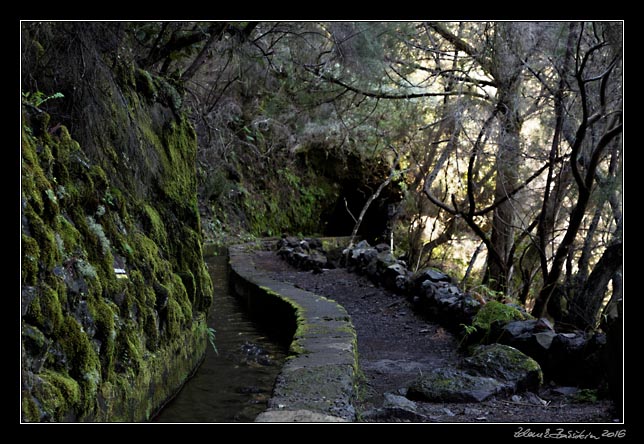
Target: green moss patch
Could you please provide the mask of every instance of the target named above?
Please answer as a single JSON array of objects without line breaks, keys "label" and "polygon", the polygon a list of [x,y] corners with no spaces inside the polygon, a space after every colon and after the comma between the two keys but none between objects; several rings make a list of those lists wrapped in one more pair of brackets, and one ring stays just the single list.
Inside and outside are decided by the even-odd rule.
[{"label": "green moss patch", "polygon": [[512,385],[515,391],[522,391],[529,390],[537,393],[543,381],[543,374],[539,365],[536,361],[515,348],[506,345],[498,344],[490,344],[476,347],[471,356],[464,359],[464,366],[468,369],[482,376],[492,377],[506,382]]},{"label": "green moss patch", "polygon": [[[22,416],[24,421],[139,421],[148,419],[185,380],[206,351],[205,313],[212,299],[212,284],[202,256],[199,214],[197,210],[194,164],[197,140],[189,122],[166,111],[153,116],[142,109],[136,92],[123,90],[127,103],[115,101],[108,107],[114,114],[102,117],[114,131],[97,137],[99,148],[81,147],[64,127],[49,135],[46,113],[35,116],[25,115],[22,137],[22,231],[21,236],[22,276],[24,311]],[[128,147],[110,140],[134,121],[141,125],[137,149],[149,161],[144,180],[121,165]],[[144,90],[148,100],[155,100],[153,85],[143,71],[124,83]],[[133,68],[124,66],[121,74],[126,78]]]},{"label": "green moss patch", "polygon": [[168,245],[166,230],[163,222],[158,212],[150,204],[143,204],[143,212],[144,216],[143,221],[146,230],[149,234],[149,237],[158,245],[167,249]]},{"label": "green moss patch", "polygon": [[27,285],[35,285],[38,278],[38,264],[40,256],[40,249],[37,241],[33,238],[22,233],[21,235],[22,247],[22,282]]},{"label": "green moss patch", "polygon": [[51,335],[56,334],[63,324],[63,313],[61,304],[57,292],[45,283],[40,285],[35,298],[31,302],[27,308],[27,312],[25,318],[33,325],[37,327],[47,335]]},{"label": "green moss patch", "polygon": [[598,390],[594,389],[581,389],[572,396],[572,402],[577,403],[596,403],[598,400]]},{"label": "green moss patch", "polygon": [[64,420],[65,416],[71,411],[76,411],[80,405],[81,399],[81,391],[80,386],[76,380],[62,373],[46,370],[40,374],[41,385],[40,390],[43,395],[41,399],[45,411],[50,412],[53,418],[59,421]]},{"label": "green moss patch", "polygon": [[430,402],[480,402],[494,395],[505,392],[507,388],[505,384],[492,378],[487,377],[475,376],[459,370],[447,368],[438,368],[427,374],[423,374],[409,386],[407,396],[409,399]]},{"label": "green moss patch", "polygon": [[492,323],[499,321],[500,322],[507,322],[525,320],[529,319],[529,317],[514,307],[495,301],[490,301],[483,306],[477,313],[473,319],[472,325],[478,329],[485,331],[489,331]]}]

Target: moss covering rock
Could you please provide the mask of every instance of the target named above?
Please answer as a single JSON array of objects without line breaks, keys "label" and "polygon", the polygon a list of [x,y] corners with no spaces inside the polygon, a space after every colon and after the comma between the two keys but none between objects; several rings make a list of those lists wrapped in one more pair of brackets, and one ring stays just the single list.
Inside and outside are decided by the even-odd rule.
[{"label": "moss covering rock", "polygon": [[461,324],[460,327],[465,327],[463,345],[498,342],[501,335],[499,331],[503,326],[515,321],[525,321],[533,318],[523,310],[512,304],[506,304],[496,301],[489,301],[477,309],[471,320],[471,324]]},{"label": "moss covering rock", "polygon": [[[111,86],[113,96],[123,97],[125,101],[103,102],[107,128],[96,132],[101,147],[89,149],[75,141],[64,126],[50,132],[48,115],[40,110],[24,108],[22,139],[22,210],[21,227],[22,265],[22,421],[145,421],[179,388],[202,358],[206,347],[205,313],[212,300],[212,283],[203,261],[195,175],[196,137],[189,121],[166,105],[155,101],[155,77],[123,65],[116,72],[120,84]],[[137,131],[137,147],[113,143],[118,131]],[[136,86],[144,92],[147,105],[143,107]],[[139,158],[131,159],[127,153],[138,150]],[[145,171],[145,179],[132,172],[137,170]],[[126,158],[135,164],[123,167]]]},{"label": "moss covering rock", "polygon": [[431,402],[480,402],[493,395],[505,392],[508,388],[505,384],[493,378],[473,375],[461,370],[449,368],[439,368],[427,374],[423,374],[409,386],[406,397],[412,400]]},{"label": "moss covering rock", "polygon": [[529,319],[529,316],[522,312],[514,306],[495,301],[490,301],[481,308],[474,317],[472,325],[484,331],[489,331],[493,322],[508,322]]},{"label": "moss covering rock", "polygon": [[538,363],[533,359],[516,349],[507,345],[497,344],[477,346],[470,357],[465,358],[462,367],[477,375],[491,377],[505,382],[512,386],[514,391],[530,391],[537,392],[543,381],[543,376],[542,371]]}]

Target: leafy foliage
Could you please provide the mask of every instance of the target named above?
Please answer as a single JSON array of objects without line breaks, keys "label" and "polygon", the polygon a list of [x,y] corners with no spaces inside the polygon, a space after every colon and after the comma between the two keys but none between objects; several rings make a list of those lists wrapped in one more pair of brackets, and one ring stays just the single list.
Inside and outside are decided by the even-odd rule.
[{"label": "leafy foliage", "polygon": [[217,355],[219,354],[215,342],[215,337],[216,331],[213,327],[209,327],[206,329],[207,337],[208,335],[208,340],[212,347],[214,351]]},{"label": "leafy foliage", "polygon": [[54,99],[58,99],[65,98],[63,94],[59,92],[50,95],[46,95],[42,91],[28,92],[22,91],[22,100],[23,104],[27,104],[38,108],[45,103],[50,100]]}]

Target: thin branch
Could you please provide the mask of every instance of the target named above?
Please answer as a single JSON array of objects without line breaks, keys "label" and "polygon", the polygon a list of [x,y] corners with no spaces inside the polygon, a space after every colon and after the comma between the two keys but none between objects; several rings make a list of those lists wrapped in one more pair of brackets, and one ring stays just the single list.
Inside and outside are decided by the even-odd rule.
[{"label": "thin branch", "polygon": [[[472,78],[465,71],[458,69],[442,69],[423,66],[415,63],[409,63],[402,60],[395,60],[394,63],[402,65],[410,66],[417,70],[424,71],[436,75],[448,78],[448,79],[463,82],[471,83],[478,86],[485,86],[498,87],[497,83],[493,80]],[[453,73],[458,73],[464,75],[457,75]]]},{"label": "thin branch", "polygon": [[398,170],[401,153],[397,152],[392,146],[391,149],[396,153],[396,157],[391,168],[390,173],[388,177],[385,181],[381,183],[374,193],[369,197],[367,201],[363,207],[356,223],[353,229],[351,236],[350,242],[350,246],[353,246],[354,242],[356,236],[362,221],[367,211],[371,204],[380,194],[385,187],[396,177],[396,173]]},{"label": "thin branch", "polygon": [[219,95],[215,101],[211,104],[207,110],[207,114],[210,114],[214,109],[223,96],[223,95],[228,88],[237,81],[241,79],[241,77],[238,73],[236,76],[231,79],[229,79],[227,83],[221,91]]},{"label": "thin branch", "polygon": [[495,107],[490,117],[486,120],[479,133],[472,149],[468,165],[467,178],[467,193],[469,206],[468,211],[470,217],[474,215],[476,203],[474,196],[473,174],[474,164],[479,151],[482,139],[494,119],[499,111],[499,107]]},{"label": "thin branch", "polygon": [[457,209],[452,208],[447,205],[441,200],[433,196],[427,187],[423,187],[423,192],[430,201],[435,205],[453,215],[457,215],[458,213]]},{"label": "thin branch", "polygon": [[[536,227],[539,222],[539,217],[536,217],[528,226],[524,228],[522,226],[522,230],[517,237],[517,238],[513,243],[508,254],[508,258],[513,258],[518,245],[522,242],[525,237],[529,235],[532,230]],[[508,268],[511,266],[511,263],[507,264]]]},{"label": "thin branch", "polygon": [[[491,211],[523,189],[528,185],[540,175],[549,167],[551,163],[547,162],[530,176],[526,180],[526,181],[516,188],[506,194],[487,207],[483,209],[473,212],[473,216],[480,216],[485,214]],[[559,161],[563,160],[563,157],[560,157],[554,160]]]},{"label": "thin branch", "polygon": [[616,63],[620,55],[616,55],[613,59],[605,71],[600,74],[593,77],[588,78],[584,80],[587,83],[593,82],[599,80],[604,80],[605,77],[607,77],[616,65]]},{"label": "thin branch", "polygon": [[[588,124],[588,102],[586,86],[583,80],[583,71],[577,70],[575,76],[579,87],[582,112],[582,120],[576,132],[574,142],[571,149],[571,164],[572,172],[576,182],[582,191],[585,187],[585,184],[578,167],[578,157],[583,141],[585,137]],[[576,65],[579,54],[576,54]]]},{"label": "thin branch", "polygon": [[188,80],[192,78],[205,62],[209,51],[216,41],[221,39],[226,29],[226,22],[218,23],[210,26],[208,31],[210,34],[209,38],[191,64],[184,72],[181,77],[185,80]]},{"label": "thin branch", "polygon": [[543,79],[540,72],[536,72],[527,62],[527,60],[520,59],[523,64],[527,69],[539,82],[548,92],[551,96],[555,96],[557,93],[548,84],[545,79]]},{"label": "thin branch", "polygon": [[599,160],[603,152],[606,147],[614,137],[621,133],[623,128],[623,124],[621,123],[616,126],[603,135],[594,151],[589,164],[584,184],[589,191],[592,185]]},{"label": "thin branch", "polygon": [[477,97],[483,99],[488,100],[490,96],[470,91],[458,92],[460,91],[440,92],[412,93],[394,94],[379,92],[366,91],[355,87],[329,75],[324,74],[320,75],[315,69],[307,69],[307,70],[329,82],[343,87],[351,91],[368,97],[381,99],[394,100],[408,99],[430,97],[461,96],[466,96]]},{"label": "thin branch", "polygon": [[348,206],[348,203],[346,198],[345,196],[344,201],[345,207],[348,213],[353,220],[355,225],[356,223],[357,225],[358,221],[351,211]]},{"label": "thin branch", "polygon": [[164,22],[148,54],[145,59],[141,61],[142,66],[146,67],[152,64],[161,48],[161,43],[169,26],[170,26],[170,22]]},{"label": "thin branch", "polygon": [[[602,41],[592,47],[585,53],[580,66],[578,72],[583,72],[588,61],[591,55],[596,51],[607,45],[606,41]],[[589,80],[590,81],[593,79]]]},{"label": "thin branch", "polygon": [[440,23],[430,22],[427,25],[453,45],[457,49],[467,54],[477,61],[480,66],[489,74],[494,71],[493,70],[489,60],[481,56],[479,52],[472,46],[450,32]]},{"label": "thin branch", "polygon": [[464,288],[470,275],[475,263],[478,256],[483,248],[485,244],[482,240],[477,247],[471,258],[465,273],[460,283],[460,288]]}]

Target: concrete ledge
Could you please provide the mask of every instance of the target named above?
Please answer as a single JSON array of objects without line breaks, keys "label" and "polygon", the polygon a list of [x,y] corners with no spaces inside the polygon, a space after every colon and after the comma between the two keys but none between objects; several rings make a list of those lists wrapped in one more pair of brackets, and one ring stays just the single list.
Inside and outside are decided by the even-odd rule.
[{"label": "concrete ledge", "polygon": [[258,316],[271,331],[290,343],[290,355],[276,381],[267,411],[257,417],[255,422],[355,422],[356,414],[353,405],[358,365],[357,352],[357,336],[350,317],[344,308],[332,300],[272,279],[253,263],[253,250],[268,248],[265,244],[259,243],[236,245],[229,248],[230,281],[237,296],[243,301],[250,312]]}]

